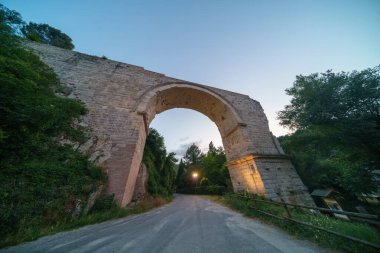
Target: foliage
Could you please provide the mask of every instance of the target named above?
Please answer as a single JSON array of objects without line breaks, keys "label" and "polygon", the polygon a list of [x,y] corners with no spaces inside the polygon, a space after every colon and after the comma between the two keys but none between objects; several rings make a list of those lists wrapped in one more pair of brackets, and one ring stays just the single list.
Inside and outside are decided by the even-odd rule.
[{"label": "foliage", "polygon": [[72,40],[69,36],[57,29],[46,24],[38,24],[31,22],[28,24],[23,26],[21,29],[22,34],[27,38],[34,41],[55,46],[67,49],[73,49],[74,45],[72,44]]},{"label": "foliage", "polygon": [[[208,198],[221,204],[229,207],[244,214],[249,217],[254,217],[273,225],[277,226],[291,234],[296,236],[301,239],[306,239],[317,243],[322,246],[327,247],[345,252],[376,252],[374,249],[328,233],[298,224],[284,221],[259,212],[256,209],[280,216],[286,216],[286,212],[283,207],[267,203],[259,202],[261,203],[255,202],[249,199],[239,197],[238,194],[229,193],[221,197],[210,196]],[[312,214],[310,212],[293,208],[294,209],[288,209],[294,219],[313,224],[313,225],[339,232],[346,235],[351,236],[377,244],[380,244],[380,234],[376,229],[367,224],[356,222],[351,222],[316,213]]]},{"label": "foliage", "polygon": [[187,169],[186,171],[186,166],[182,159],[181,158],[179,165],[178,164],[178,169],[176,177],[175,184],[177,188],[184,188],[185,186],[186,175]]},{"label": "foliage", "polygon": [[85,108],[79,101],[55,96],[55,91],[61,88],[57,77],[51,69],[39,60],[38,56],[21,45],[11,24],[20,22],[20,16],[15,12],[10,11],[1,5],[0,12],[0,78],[0,213],[0,238],[16,233],[20,229],[28,229],[34,226],[54,224],[63,220],[71,218],[74,203],[79,200],[85,201],[90,193],[95,190],[100,183],[105,180],[105,175],[84,156],[70,146],[61,144],[60,140],[69,140],[75,142],[80,142],[84,140],[85,136],[81,129],[75,126],[74,122],[87,112]]},{"label": "foliage", "polygon": [[147,138],[144,150],[143,158],[143,162],[146,166],[148,171],[148,193],[155,195],[161,195],[166,196],[172,194],[174,189],[175,173],[175,164],[177,160],[174,153],[167,154],[164,143],[163,137],[154,129],[150,128]]},{"label": "foliage", "polygon": [[361,71],[334,73],[330,71],[320,74],[314,74],[307,76],[298,76],[292,87],[286,90],[287,94],[292,96],[291,104],[286,106],[284,110],[279,112],[280,123],[296,131],[291,135],[280,137],[279,140],[287,153],[291,155],[298,171],[305,183],[311,188],[328,187],[334,187],[350,194],[370,193],[377,190],[379,186],[379,180],[374,172],[380,168],[380,66],[374,68]]},{"label": "foliage", "polygon": [[[0,5],[0,134],[0,239],[0,247],[28,240],[32,240],[40,236],[104,220],[142,211],[166,203],[162,198],[146,199],[131,211],[117,207],[112,196],[103,196],[97,199],[88,216],[77,213],[78,205],[84,207],[89,195],[106,179],[105,174],[78,151],[63,143],[82,143],[86,138],[84,132],[76,124],[87,111],[80,101],[55,96],[55,92],[62,90],[58,78],[50,68],[40,61],[39,57],[22,45],[20,35],[24,35],[30,39],[66,48],[73,48],[70,38],[58,30],[46,25],[31,24],[25,25],[19,13]],[[153,171],[149,183],[153,192],[160,193],[168,193],[173,187],[174,173],[172,169],[176,160],[173,153],[166,155],[165,149],[148,141],[148,161],[153,157],[152,163],[159,166],[160,171]]]},{"label": "foliage", "polygon": [[284,110],[279,112],[280,123],[293,129],[304,129],[312,125],[332,125],[359,121],[360,120],[373,121],[379,118],[380,113],[379,109],[380,99],[380,75],[379,77],[380,66],[371,69],[367,69],[360,72],[356,71],[349,73],[344,72],[336,73],[329,71],[319,74],[312,74],[308,76],[297,76],[292,88],[286,89],[286,94],[294,97],[291,100],[291,104],[286,106]]},{"label": "foliage", "polygon": [[[210,143],[208,152],[204,155],[196,144],[192,144],[187,150],[183,158],[180,162],[176,180],[177,188],[179,192],[188,192],[193,190],[184,190],[187,189],[193,188],[198,185],[203,186],[222,187],[224,190],[231,189],[232,185],[228,169],[226,166],[226,157],[222,147],[216,148],[211,141]],[[192,178],[192,173],[196,171],[199,175],[197,179]]]},{"label": "foliage", "polygon": [[199,147],[194,143],[186,150],[184,157],[183,156],[186,165],[195,165],[201,163],[201,162],[203,155]]},{"label": "foliage", "polygon": [[18,33],[20,28],[24,23],[19,13],[13,10],[10,10],[4,6],[5,5],[0,4],[0,18],[1,22],[0,31],[5,34],[9,34],[9,33],[13,34],[17,34]]},{"label": "foliage", "polygon": [[6,34],[10,32],[15,35],[37,42],[51,45],[67,49],[73,49],[74,47],[72,40],[68,35],[55,28],[50,26],[47,24],[39,24],[31,22],[28,24],[25,23],[19,13],[13,10],[10,10],[4,6],[5,5],[0,4],[0,19],[2,20],[2,24],[0,27],[0,31],[5,30]]},{"label": "foliage", "polygon": [[114,199],[114,195],[102,195],[96,199],[90,211],[91,213],[98,212],[102,212],[116,208],[117,208],[117,205]]},{"label": "foliage", "polygon": [[202,162],[204,174],[207,179],[208,185],[217,185],[222,186],[227,188],[231,188],[231,181],[228,169],[226,165],[227,162],[223,147],[215,148],[212,142],[209,143],[209,149],[207,153],[204,157]]}]

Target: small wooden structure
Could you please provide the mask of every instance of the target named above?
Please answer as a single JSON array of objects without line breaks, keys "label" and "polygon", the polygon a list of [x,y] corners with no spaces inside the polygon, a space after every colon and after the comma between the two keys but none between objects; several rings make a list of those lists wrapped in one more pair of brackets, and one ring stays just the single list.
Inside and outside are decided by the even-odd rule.
[{"label": "small wooden structure", "polygon": [[[343,211],[343,210],[337,201],[340,196],[340,193],[331,188],[329,189],[317,189],[312,192],[311,195],[314,199],[317,205],[317,206],[326,207],[332,210],[334,210]],[[333,215],[338,218],[349,220],[348,216],[342,214],[338,214],[334,213]]]}]

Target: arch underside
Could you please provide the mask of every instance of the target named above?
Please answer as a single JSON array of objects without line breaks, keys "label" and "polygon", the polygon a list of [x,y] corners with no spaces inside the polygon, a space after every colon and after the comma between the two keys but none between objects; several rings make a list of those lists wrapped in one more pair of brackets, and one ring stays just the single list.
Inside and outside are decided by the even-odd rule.
[{"label": "arch underside", "polygon": [[203,114],[216,124],[222,136],[227,134],[237,126],[244,126],[246,125],[238,114],[237,111],[230,103],[214,92],[206,88],[181,82],[179,83],[169,83],[160,85],[146,91],[141,97],[137,108],[137,112],[142,115],[145,115],[148,126],[153,119],[155,115],[167,110],[175,108],[183,108],[195,110]]},{"label": "arch underside", "polygon": [[225,147],[227,158],[230,160],[237,157],[230,152],[230,146],[234,144],[230,140],[232,136],[243,138],[243,131],[246,125],[242,120],[237,111],[232,105],[213,91],[197,86],[184,83],[171,83],[169,84],[163,85],[150,90],[143,95],[137,108],[137,113],[143,116],[146,131],[148,131],[148,127],[150,123],[154,118],[156,114],[175,108],[183,108],[195,110],[207,116],[211,121],[215,123],[221,135],[224,147]]}]

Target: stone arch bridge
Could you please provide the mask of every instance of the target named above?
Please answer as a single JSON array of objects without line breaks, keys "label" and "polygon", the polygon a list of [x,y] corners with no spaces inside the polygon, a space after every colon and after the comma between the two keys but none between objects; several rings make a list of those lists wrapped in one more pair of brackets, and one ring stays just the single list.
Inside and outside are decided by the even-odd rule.
[{"label": "stone arch bridge", "polygon": [[205,115],[216,124],[221,135],[228,162],[228,166],[234,190],[247,190],[274,200],[282,200],[296,203],[311,204],[312,200],[290,161],[269,129],[267,119],[260,104],[246,95],[176,79],[135,66],[42,44],[30,43],[26,45],[35,50],[46,64],[53,68],[64,87],[64,94],[69,97],[79,99],[85,103],[89,111],[83,123],[91,128],[95,138],[84,146],[85,151],[102,166],[108,174],[109,181],[106,191],[114,194],[118,204],[124,206],[131,201],[139,172],[146,138],[150,123],[158,113],[174,108],[186,108],[195,110]]}]

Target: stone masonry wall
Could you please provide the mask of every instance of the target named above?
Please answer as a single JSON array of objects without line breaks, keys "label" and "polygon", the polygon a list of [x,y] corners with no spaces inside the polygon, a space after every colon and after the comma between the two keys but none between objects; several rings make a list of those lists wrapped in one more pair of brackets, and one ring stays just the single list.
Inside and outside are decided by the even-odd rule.
[{"label": "stone masonry wall", "polygon": [[248,190],[276,200],[280,199],[300,203],[312,203],[311,199],[289,160],[284,155],[280,146],[268,128],[268,122],[260,103],[245,95],[199,84],[179,80],[135,66],[46,45],[34,43],[25,44],[37,52],[45,63],[54,69],[63,84],[65,96],[81,100],[89,110],[84,123],[92,130],[93,138],[90,144],[86,144],[82,151],[87,153],[97,161],[108,174],[109,180],[106,192],[115,194],[116,201],[122,206],[128,204],[132,199],[138,175],[149,125],[156,114],[174,108],[188,108],[201,112],[216,124],[220,132],[229,164],[229,169],[235,190]]},{"label": "stone masonry wall", "polygon": [[143,199],[145,196],[147,192],[148,172],[146,167],[144,163],[141,163],[136,181],[136,183],[133,195],[132,200],[136,202]]}]

